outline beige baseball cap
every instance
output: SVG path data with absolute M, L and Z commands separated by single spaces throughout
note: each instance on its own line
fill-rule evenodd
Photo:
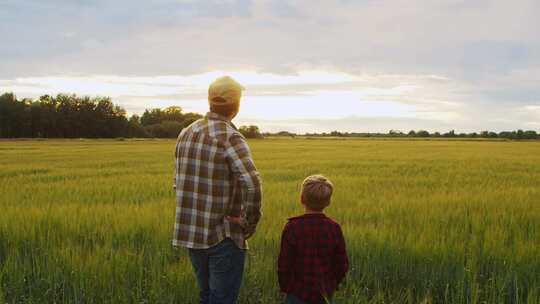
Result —
M 208 90 L 208 98 L 209 104 L 222 105 L 227 105 L 239 103 L 241 97 L 242 91 L 246 89 L 239 83 L 230 76 L 225 76 L 218 78 L 211 83 Z

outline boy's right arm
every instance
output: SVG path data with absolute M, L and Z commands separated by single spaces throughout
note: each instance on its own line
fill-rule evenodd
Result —
M 337 226 L 337 244 L 335 252 L 336 264 L 335 262 L 336 268 L 336 274 L 337 284 L 339 285 L 345 277 L 345 276 L 349 269 L 349 261 L 346 249 L 346 246 L 341 227 Z

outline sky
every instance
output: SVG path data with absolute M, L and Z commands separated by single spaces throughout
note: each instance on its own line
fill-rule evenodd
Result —
M 123 0 L 0 0 L 0 92 L 13 92 L 20 98 L 34 98 L 45 94 L 70 93 L 94 96 L 109 96 L 130 114 L 141 114 L 146 108 L 179 106 L 188 112 L 207 112 L 207 86 L 218 76 L 230 75 L 245 86 L 240 113 L 235 120 L 236 125 L 257 124 L 263 131 L 326 132 L 334 130 L 350 132 L 378 132 L 418 130 L 470 132 L 524 129 L 540 131 L 540 0 L 385 0 L 287 1 L 229 0 L 217 1 L 167 0 L 145 1 Z

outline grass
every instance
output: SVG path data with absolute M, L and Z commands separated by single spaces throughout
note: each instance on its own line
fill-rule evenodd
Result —
M 280 233 L 286 219 L 301 212 L 298 196 L 301 180 L 309 174 L 323 173 L 335 183 L 336 193 L 327 213 L 341 224 L 345 234 L 352 267 L 347 280 L 336 296 L 336 303 L 540 303 L 540 142 L 363 140 L 269 139 L 250 142 L 256 163 L 263 177 L 264 189 L 264 214 L 257 233 L 252 239 L 240 303 L 280 303 L 282 297 L 277 286 L 276 267 Z M 175 203 L 172 185 L 174 140 L 122 141 L 102 140 L 52 141 L 0 141 L 0 303 L 197 303 L 195 280 L 184 250 L 173 250 L 170 245 L 173 229 Z

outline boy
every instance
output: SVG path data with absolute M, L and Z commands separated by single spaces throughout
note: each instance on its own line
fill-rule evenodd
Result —
M 305 215 L 290 218 L 282 233 L 281 248 L 278 263 L 278 274 L 281 291 L 287 294 L 287 303 L 309 303 L 314 304 L 329 303 L 334 292 L 347 273 L 349 264 L 344 240 L 340 225 L 324 215 L 323 210 L 329 205 L 333 190 L 333 185 L 328 179 L 321 175 L 314 175 L 306 178 L 302 184 L 301 201 L 305 210 Z

